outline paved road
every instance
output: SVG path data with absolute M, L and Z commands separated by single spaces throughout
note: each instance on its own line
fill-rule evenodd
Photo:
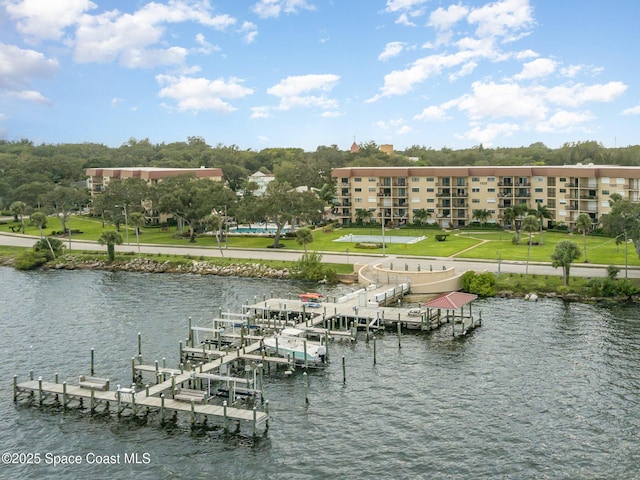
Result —
M 322 252 L 323 260 L 330 263 L 365 264 L 381 264 L 388 267 L 392 262 L 396 269 L 403 270 L 406 263 L 413 270 L 418 268 L 427 269 L 430 265 L 435 269 L 439 269 L 453 267 L 460 271 L 472 270 L 477 271 L 487 271 L 495 273 L 525 273 L 526 267 L 525 262 L 502 261 L 478 261 L 448 257 L 432 257 L 388 256 L 365 254 Z M 263 259 L 296 261 L 303 253 L 299 251 L 294 251 L 263 249 L 221 249 L 208 247 L 140 244 L 140 252 L 147 254 L 173 254 L 212 257 L 223 257 L 249 259 Z M 37 241 L 38 237 L 0 232 L 0 245 L 31 247 Z M 607 276 L 606 266 L 575 263 L 571 268 L 571 275 L 585 277 Z M 552 268 L 550 263 L 530 263 L 528 270 L 530 274 L 547 275 L 561 275 L 561 270 Z M 70 246 L 71 250 L 95 251 L 106 251 L 106 247 L 93 242 L 72 240 Z M 134 241 L 127 245 L 116 246 L 117 252 L 137 252 L 138 248 Z M 629 267 L 626 271 L 628 278 L 640 278 L 640 269 Z M 621 266 L 620 278 L 625 277 L 625 264 Z M 69 242 L 65 239 L 65 246 L 69 247 Z

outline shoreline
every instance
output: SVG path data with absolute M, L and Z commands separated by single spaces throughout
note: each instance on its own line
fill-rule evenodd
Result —
M 224 276 L 228 277 L 293 280 L 290 270 L 286 268 L 274 268 L 259 262 L 245 263 L 234 263 L 222 266 L 203 260 L 186 259 L 178 261 L 159 261 L 143 256 L 124 260 L 118 259 L 114 262 L 96 259 L 83 259 L 66 254 L 33 270 L 95 270 L 159 274 L 168 273 Z M 495 293 L 492 298 L 521 298 L 526 301 L 536 301 L 543 298 L 562 300 L 568 302 L 577 302 L 593 304 L 618 304 L 630 302 L 640 302 L 640 295 L 624 296 L 597 297 L 570 292 L 550 292 L 520 291 L 501 289 Z M 357 274 L 337 274 L 338 283 L 347 285 L 352 284 L 357 284 Z M 0 256 L 0 265 L 15 268 L 12 255 Z M 535 299 L 527 298 L 535 292 Z

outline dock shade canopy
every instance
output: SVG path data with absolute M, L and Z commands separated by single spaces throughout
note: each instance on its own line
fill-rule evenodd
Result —
M 478 295 L 461 292 L 451 292 L 440 296 L 428 302 L 419 304 L 423 307 L 442 309 L 448 309 L 452 310 L 459 309 L 475 300 L 478 296 Z

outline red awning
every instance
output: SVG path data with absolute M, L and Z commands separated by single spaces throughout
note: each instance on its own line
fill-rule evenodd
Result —
M 450 293 L 442 295 L 426 303 L 421 304 L 421 306 L 430 308 L 451 309 L 458 309 L 466 305 L 476 299 L 478 295 L 459 292 L 450 292 Z

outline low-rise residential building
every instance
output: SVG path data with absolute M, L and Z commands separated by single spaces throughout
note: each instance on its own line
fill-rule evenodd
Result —
M 336 186 L 336 201 L 332 213 L 337 220 L 344 224 L 355 222 L 358 208 L 372 211 L 371 219 L 385 224 L 400 225 L 414 222 L 414 213 L 423 208 L 430 214 L 429 221 L 443 228 L 458 228 L 472 223 L 474 210 L 487 210 L 490 214 L 489 222 L 501 222 L 505 209 L 522 203 L 532 210 L 539 204 L 546 206 L 554 218 L 545 221 L 545 227 L 564 224 L 572 229 L 579 214 L 585 213 L 590 216 L 594 225 L 599 223 L 600 217 L 610 211 L 609 198 L 614 193 L 632 201 L 638 201 L 640 194 L 640 167 L 627 167 L 587 164 L 567 166 L 517 166 L 421 167 L 350 167 L 333 169 L 332 176 Z
M 258 171 L 248 177 L 248 181 L 254 183 L 259 187 L 254 191 L 252 193 L 253 195 L 258 197 L 263 196 L 269 183 L 275 180 L 275 175 L 271 174 L 266 174 L 262 172 Z
M 98 194 L 102 193 L 112 179 L 139 178 L 144 180 L 150 185 L 156 185 L 165 178 L 186 174 L 191 174 L 197 178 L 208 178 L 215 181 L 223 181 L 223 171 L 219 168 L 171 168 L 149 167 L 127 167 L 125 168 L 89 168 L 86 170 L 87 180 L 87 187 L 92 197 Z

